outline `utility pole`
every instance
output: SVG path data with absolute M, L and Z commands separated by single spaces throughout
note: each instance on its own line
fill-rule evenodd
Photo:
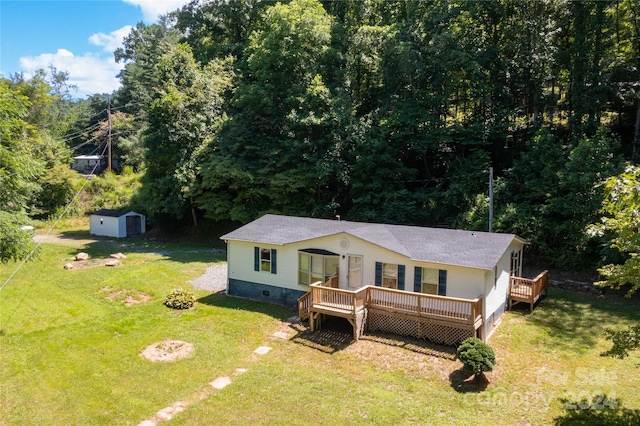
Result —
M 107 168 L 108 172 L 112 172 L 112 162 L 111 129 L 111 122 L 110 101 L 110 95 L 108 98 L 108 105 L 107 109 L 108 119 L 108 138 L 107 142 L 108 148 L 108 164 Z
M 489 232 L 494 232 L 492 231 L 493 223 L 493 167 L 490 167 L 489 170 Z

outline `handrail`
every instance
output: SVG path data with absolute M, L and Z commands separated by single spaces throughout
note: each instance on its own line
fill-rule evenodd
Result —
M 416 316 L 446 319 L 465 323 L 476 324 L 478 319 L 482 317 L 482 297 L 474 299 L 466 299 L 410 292 L 373 286 L 366 286 L 354 291 L 327 287 L 315 283 L 312 287 L 312 304 L 320 308 L 325 307 L 338 308 L 354 314 L 363 307 L 385 309 Z
M 531 305 L 531 310 L 533 310 L 533 305 L 548 288 L 549 278 L 548 271 L 546 270 L 539 274 L 533 279 L 510 276 L 509 297 L 510 299 L 509 304 L 510 308 L 512 303 L 513 302 L 523 301 Z
M 309 318 L 309 312 L 311 305 L 311 292 L 307 292 L 302 296 L 298 300 L 298 312 L 300 320 L 303 321 Z

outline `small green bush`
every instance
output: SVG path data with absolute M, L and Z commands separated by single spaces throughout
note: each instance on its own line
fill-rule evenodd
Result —
M 168 307 L 175 309 L 188 309 L 192 307 L 195 302 L 195 298 L 192 293 L 181 288 L 176 288 L 171 291 L 165 299 L 164 304 Z
M 456 354 L 459 360 L 463 363 L 465 370 L 466 370 L 478 375 L 486 371 L 491 371 L 496 363 L 496 358 L 494 350 L 488 345 L 477 338 L 473 337 L 463 341 L 457 349 Z

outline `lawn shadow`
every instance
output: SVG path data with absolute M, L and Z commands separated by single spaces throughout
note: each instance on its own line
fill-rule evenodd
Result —
M 283 321 L 292 316 L 293 310 L 284 306 L 257 301 L 241 298 L 228 296 L 223 289 L 198 299 L 197 302 L 207 305 L 221 308 L 254 312 L 264 314 Z
M 295 343 L 315 349 L 325 353 L 332 354 L 342 350 L 354 343 L 353 336 L 353 329 L 350 323 L 344 318 L 332 317 L 328 317 L 323 320 L 319 330 L 311 332 L 309 328 L 302 324 L 291 324 L 291 328 L 297 332 L 290 340 Z
M 573 409 L 567 410 L 565 415 L 554 418 L 554 426 L 588 426 L 592 425 L 609 426 L 621 426 L 640 425 L 640 410 L 636 409 L 619 408 L 605 408 L 599 409 Z
M 410 337 L 396 335 L 385 333 L 374 332 L 368 333 L 361 337 L 361 340 L 371 341 L 399 348 L 423 355 L 452 360 L 456 360 L 456 351 L 455 347 L 443 345 L 424 340 L 415 339 Z
M 226 254 L 224 250 L 214 248 L 210 245 L 191 243 L 172 243 L 160 242 L 141 236 L 121 238 L 115 238 L 91 235 L 86 230 L 68 230 L 56 235 L 44 236 L 36 236 L 35 238 L 43 243 L 62 244 L 74 242 L 78 244 L 70 244 L 79 250 L 86 252 L 92 257 L 107 256 L 112 253 L 118 252 L 129 253 L 151 253 L 160 255 L 170 260 L 183 263 L 200 262 L 217 262 L 226 260 Z
M 488 387 L 489 382 L 485 375 L 483 374 L 476 375 L 462 368 L 454 371 L 449 375 L 449 379 L 451 386 L 456 392 L 463 393 L 475 393 L 484 391 Z
M 541 301 L 534 311 L 530 313 L 528 307 L 511 309 L 511 314 L 535 325 L 547 334 L 546 344 L 552 343 L 563 348 L 579 352 L 590 349 L 595 346 L 602 337 L 602 333 L 593 330 L 603 324 L 612 324 L 621 319 L 630 320 L 636 320 L 640 318 L 639 312 L 635 303 L 623 303 L 607 300 L 593 295 L 556 289 L 549 289 L 549 296 Z
M 297 332 L 291 341 L 328 353 L 335 353 L 357 343 L 353 338 L 353 327 L 345 318 L 328 316 L 322 323 L 320 329 L 313 332 L 306 326 L 302 324 L 292 324 L 291 327 Z M 359 341 L 373 342 L 427 356 L 431 356 L 451 360 L 455 359 L 455 348 L 437 344 L 424 340 L 420 340 L 409 337 L 376 332 L 361 335 Z

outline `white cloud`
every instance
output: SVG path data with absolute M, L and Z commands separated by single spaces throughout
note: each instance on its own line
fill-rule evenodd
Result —
M 69 79 L 68 83 L 77 86 L 77 91 L 70 93 L 73 97 L 80 98 L 97 93 L 111 93 L 119 87 L 120 83 L 116 76 L 123 67 L 123 64 L 117 64 L 112 56 L 108 58 L 103 58 L 88 53 L 82 56 L 76 56 L 67 49 L 59 49 L 55 54 L 47 53 L 36 56 L 20 58 L 20 63 L 26 78 L 30 78 L 37 69 L 43 69 L 48 72 L 49 66 L 53 65 L 59 71 L 69 72 Z
M 131 32 L 132 26 L 128 25 L 123 27 L 108 34 L 102 33 L 97 33 L 90 36 L 88 40 L 91 44 L 102 47 L 105 52 L 114 52 L 117 48 L 122 47 L 122 43 L 124 38 Z
M 147 22 L 154 22 L 159 16 L 175 10 L 190 2 L 190 0 L 122 0 L 125 2 L 140 7 L 143 13 L 144 20 Z

